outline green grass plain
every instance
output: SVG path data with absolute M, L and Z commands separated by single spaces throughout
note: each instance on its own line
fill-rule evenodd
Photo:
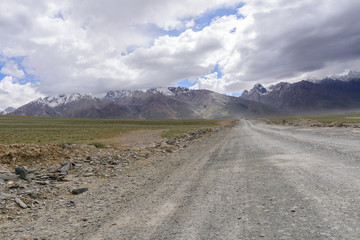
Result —
M 97 142 L 103 139 L 107 139 L 118 136 L 125 133 L 137 130 L 164 130 L 162 137 L 172 138 L 193 132 L 203 128 L 209 128 L 219 126 L 222 120 L 121 120 L 99 119 L 58 118 L 20 116 L 0 116 L 0 144 L 29 143 L 47 144 L 51 143 L 60 144 L 68 143 L 79 144 L 85 144 Z
M 272 123 L 279 124 L 284 120 L 287 122 L 293 121 L 299 119 L 308 119 L 315 120 L 322 123 L 327 124 L 336 122 L 349 123 L 360 123 L 360 113 L 351 113 L 349 114 L 343 114 L 327 115 L 311 116 L 291 117 L 271 118 L 269 119 Z

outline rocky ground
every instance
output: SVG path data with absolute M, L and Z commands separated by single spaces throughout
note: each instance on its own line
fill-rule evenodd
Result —
M 111 184 L 112 179 L 130 174 L 134 170 L 150 164 L 157 159 L 187 147 L 190 143 L 204 136 L 213 134 L 222 128 L 202 130 L 186 136 L 172 140 L 162 139 L 154 136 L 151 143 L 149 137 L 145 140 L 137 138 L 141 135 L 137 132 L 127 136 L 134 144 L 123 144 L 118 142 L 118 146 L 123 146 L 122 150 L 109 147 L 100 150 L 94 146 L 69 144 L 53 145 L 21 144 L 0 145 L 0 230 L 1 228 L 0 239 L 67 239 L 66 235 L 83 228 L 90 228 L 107 217 L 102 215 L 104 204 L 110 205 L 120 203 L 125 200 L 130 193 L 129 189 Z M 118 192 L 120 195 L 112 202 L 102 196 L 102 191 Z M 123 185 L 137 182 L 129 175 Z M 91 210 L 91 215 L 84 214 L 84 209 Z M 69 225 L 69 229 L 64 229 L 64 222 Z M 151 135 L 148 133 L 141 133 L 145 135 Z
M 19 168 L 13 162 L 22 161 L 20 157 L 14 160 L 14 153 L 1 156 L 8 163 L 3 165 L 0 201 L 2 213 L 0 239 L 84 239 L 88 240 L 133 239 L 306 239 L 359 239 L 360 179 L 360 130 L 356 128 L 315 127 L 271 125 L 256 121 L 241 120 L 239 124 L 221 131 L 202 132 L 172 141 L 159 141 L 143 147 L 137 146 L 124 149 L 98 149 L 88 146 L 59 146 L 65 149 L 61 159 L 48 166 Z
M 281 125 L 288 126 L 294 126 L 299 127 L 297 126 L 310 127 L 335 127 L 340 128 L 338 127 L 347 128 L 360 128 L 360 124 L 356 123 L 350 123 L 338 122 L 326 123 L 322 123 L 318 121 L 311 119 L 296 119 L 298 120 L 288 121 L 283 120 L 281 123 Z M 264 121 L 269 124 L 273 123 L 269 120 L 265 119 Z
M 115 208 L 113 214 L 108 213 L 107 221 L 100 224 L 99 228 L 89 228 L 86 233 L 72 235 L 72 239 L 107 240 L 114 239 L 230 239 L 359 239 L 360 233 L 359 199 L 360 187 L 359 175 L 360 171 L 360 129 L 352 128 L 324 128 L 269 125 L 254 121 L 241 120 L 240 124 L 232 128 L 196 142 L 153 163 L 151 168 L 146 167 L 130 175 L 135 183 L 131 190 L 133 194 L 120 204 L 116 204 L 117 198 L 109 198 Z

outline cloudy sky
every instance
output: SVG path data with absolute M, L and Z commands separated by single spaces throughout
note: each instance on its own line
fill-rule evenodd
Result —
M 360 0 L 242 0 L 184 0 L 180 1 L 172 0 L 61 0 L 0 0 L 0 109 L 10 106 L 16 107 L 42 96 L 71 92 L 89 92 L 99 95 L 109 90 L 124 89 L 143 89 L 172 86 L 188 86 L 196 89 L 203 88 L 235 95 L 259 82 L 266 85 L 280 81 L 293 81 L 314 77 L 318 78 L 351 70 L 360 70 L 360 23 L 359 18 Z

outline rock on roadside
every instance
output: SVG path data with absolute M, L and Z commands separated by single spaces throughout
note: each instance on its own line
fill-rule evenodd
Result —
M 73 194 L 80 194 L 84 192 L 88 191 L 88 188 L 77 188 L 79 189 L 74 189 L 70 192 Z
M 15 174 L 20 176 L 20 179 L 22 179 L 30 182 L 31 180 L 26 171 L 23 167 L 16 167 L 15 170 Z
M 17 198 L 15 198 L 15 202 L 18 203 L 20 207 L 24 208 L 24 209 L 28 207 L 21 199 Z

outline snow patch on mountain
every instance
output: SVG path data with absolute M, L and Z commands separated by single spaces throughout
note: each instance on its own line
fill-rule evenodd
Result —
M 328 80 L 337 80 L 347 82 L 356 79 L 360 79 L 360 72 L 356 71 L 345 71 L 342 73 L 331 75 L 329 75 L 322 79 L 316 78 L 314 77 L 310 77 L 306 79 L 305 80 L 309 82 L 316 83 L 320 83 L 321 81 Z
M 343 73 L 330 76 L 329 75 L 326 79 L 340 80 L 343 81 L 350 81 L 356 79 L 360 79 L 360 72 L 354 71 L 348 71 Z
M 5 115 L 12 112 L 16 110 L 16 109 L 12 107 L 9 107 L 7 108 L 2 111 L 0 109 L 0 115 Z
M 133 97 L 135 94 L 144 93 L 144 91 L 140 90 L 134 90 L 136 91 L 128 90 L 119 90 L 115 91 L 111 91 L 107 92 L 107 93 L 103 99 L 103 100 L 112 101 L 129 97 Z
M 264 95 L 268 93 L 268 90 L 263 86 L 259 83 L 255 84 L 255 85 L 253 89 L 255 90 L 262 95 Z
M 69 93 L 67 94 L 62 94 L 55 96 L 49 96 L 44 98 L 40 98 L 32 102 L 34 102 L 40 104 L 47 105 L 51 107 L 55 107 L 73 102 L 79 101 L 81 99 L 95 99 L 93 95 L 89 93 L 83 94 L 84 95 L 77 93 Z
M 247 96 L 257 94 L 255 95 L 260 95 L 260 96 L 268 94 L 271 90 L 270 88 L 269 90 L 264 87 L 264 86 L 259 83 L 258 83 L 256 84 L 255 84 L 253 88 L 249 91 L 245 90 L 245 92 L 244 90 L 241 96 Z
M 280 83 L 273 85 L 270 86 L 268 92 L 269 93 L 273 91 L 280 91 L 291 87 L 291 84 L 286 82 L 280 82 Z
M 155 88 L 150 90 L 154 91 L 152 92 L 157 92 L 167 96 L 173 96 L 174 94 L 171 90 L 170 92 L 170 88 Z
M 170 87 L 166 88 L 154 88 L 146 90 L 125 90 L 109 91 L 103 99 L 109 101 L 113 101 L 126 98 L 128 97 L 132 97 L 136 95 L 146 93 L 157 94 L 161 94 L 167 96 L 175 96 L 177 95 L 186 93 L 190 91 L 188 88 L 182 87 Z
M 166 96 L 175 96 L 179 94 L 190 91 L 188 88 L 182 87 L 169 87 L 167 88 L 153 88 L 148 90 L 147 92 L 152 93 L 158 94 L 162 94 Z

